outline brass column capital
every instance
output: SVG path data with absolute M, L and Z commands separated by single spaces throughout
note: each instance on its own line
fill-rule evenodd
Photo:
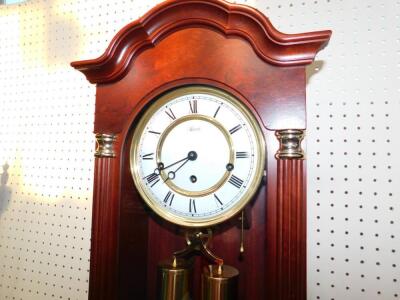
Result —
M 94 156 L 97 157 L 105 157 L 112 158 L 116 156 L 114 149 L 115 142 L 116 140 L 116 135 L 114 134 L 110 134 L 98 133 L 94 136 L 96 137 L 97 147 Z
M 280 147 L 275 156 L 278 159 L 305 159 L 305 154 L 301 147 L 301 143 L 304 137 L 304 130 L 296 129 L 286 129 L 284 130 L 279 130 L 275 132 L 275 134 L 280 143 Z

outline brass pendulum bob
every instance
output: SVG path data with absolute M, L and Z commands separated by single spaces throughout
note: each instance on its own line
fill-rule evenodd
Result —
M 190 300 L 189 282 L 190 276 L 190 265 L 184 260 L 178 260 L 174 257 L 172 261 L 171 260 L 160 262 L 158 266 L 158 274 L 157 289 L 158 293 L 157 300 Z
M 231 266 L 227 265 L 210 265 L 204 268 L 202 275 L 202 295 L 201 300 L 237 300 L 239 270 Z

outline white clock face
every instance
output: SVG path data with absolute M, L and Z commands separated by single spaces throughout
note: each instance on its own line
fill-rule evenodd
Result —
M 256 121 L 249 111 L 236 99 L 218 89 L 200 86 L 192 86 L 177 89 L 157 99 L 141 118 L 133 136 L 131 150 L 131 169 L 135 184 L 144 200 L 160 216 L 176 224 L 191 227 L 209 226 L 223 221 L 239 212 L 255 193 L 260 182 L 264 170 L 265 146 L 262 133 Z

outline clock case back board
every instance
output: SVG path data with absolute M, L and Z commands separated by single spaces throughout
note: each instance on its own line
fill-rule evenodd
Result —
M 327 31 L 288 35 L 278 32 L 264 15 L 252 8 L 216 0 L 164 1 L 138 20 L 127 25 L 116 35 L 103 55 L 97 59 L 74 62 L 70 65 L 83 73 L 91 83 L 97 84 L 95 119 L 95 131 L 100 147 L 96 153 L 94 186 L 89 299 L 156 299 L 156 274 L 157 264 L 185 246 L 182 229 L 159 218 L 147 208 L 136 189 L 130 172 L 129 157 L 132 134 L 136 124 L 145 109 L 160 95 L 175 88 L 187 85 L 206 85 L 222 89 L 243 102 L 256 117 L 264 133 L 266 144 L 266 177 L 247 209 L 249 227 L 245 232 L 245 252 L 243 258 L 239 258 L 240 236 L 237 217 L 217 227 L 211 247 L 214 252 L 240 271 L 239 299 L 306 299 L 306 227 L 305 166 L 303 159 L 287 159 L 274 157 L 280 146 L 276 133 L 291 129 L 305 130 L 305 66 L 313 61 L 316 53 L 328 42 L 331 32 Z M 197 261 L 193 283 L 194 299 L 198 300 L 201 262 Z

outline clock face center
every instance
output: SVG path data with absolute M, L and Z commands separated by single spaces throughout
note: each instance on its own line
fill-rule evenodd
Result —
M 197 159 L 197 153 L 194 151 L 190 151 L 188 154 L 188 160 L 189 160 L 193 161 Z
M 179 161 L 176 165 L 171 166 L 168 170 L 161 170 L 161 176 L 166 184 L 174 191 L 184 196 L 197 197 L 203 196 L 212 193 L 220 187 L 227 179 L 229 175 L 229 171 L 226 167 L 227 164 L 232 164 L 234 154 L 231 140 L 229 134 L 225 128 L 216 121 L 206 116 L 197 114 L 193 114 L 179 118 L 174 122 L 162 133 L 157 150 L 157 157 L 158 163 L 167 166 Z

